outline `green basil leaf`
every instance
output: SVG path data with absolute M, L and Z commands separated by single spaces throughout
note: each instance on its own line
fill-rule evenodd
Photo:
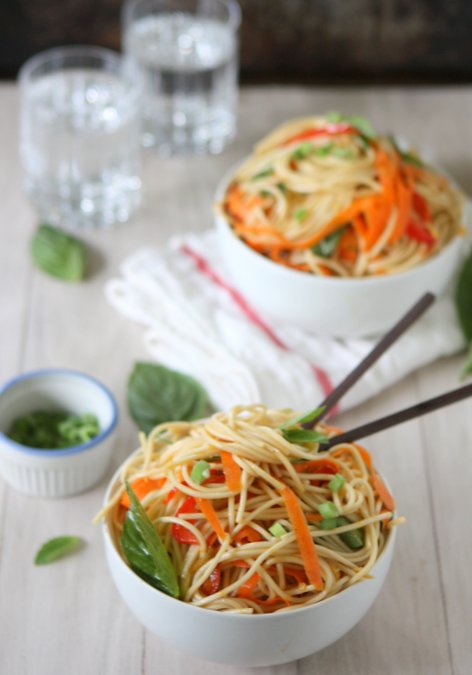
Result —
M 352 115 L 345 118 L 347 122 L 361 133 L 361 135 L 368 139 L 373 139 L 377 138 L 377 134 L 368 120 L 360 116 Z
M 84 245 L 74 237 L 53 226 L 46 224 L 41 224 L 34 235 L 31 244 L 31 252 L 33 260 L 36 266 L 47 274 L 66 281 L 76 282 L 84 279 L 86 262 L 86 251 Z
M 330 257 L 334 252 L 344 232 L 345 228 L 341 227 L 340 229 L 336 230 L 326 237 L 319 242 L 311 249 L 314 254 L 324 258 Z
M 169 421 L 189 421 L 203 417 L 208 411 L 210 407 L 208 396 L 203 388 L 196 380 L 189 376 L 169 369 L 161 365 L 140 362 L 136 363 L 128 381 L 127 392 L 127 399 L 129 411 L 131 416 L 141 430 L 148 434 L 157 424 Z
M 404 152 L 400 152 L 401 159 L 405 162 L 421 168 L 423 168 L 424 164 L 419 158 L 416 154 L 409 152 Z
M 322 406 L 317 408 L 307 413 L 303 413 L 292 418 L 291 418 L 279 426 L 280 429 L 287 429 L 299 425 L 310 422 L 316 419 L 324 412 L 325 408 L 326 407 Z
M 464 263 L 459 275 L 455 292 L 455 299 L 456 309 L 460 325 L 465 338 L 469 344 L 469 350 L 465 366 L 462 375 L 463 377 L 472 373 L 472 251 Z
M 322 433 L 314 430 L 298 428 L 291 429 L 283 429 L 282 432 L 283 437 L 288 441 L 296 444 L 312 442 L 319 443 L 324 443 L 328 441 L 329 437 Z
M 345 119 L 344 115 L 336 111 L 329 111 L 325 116 L 326 120 L 331 123 L 338 123 L 344 120 Z
M 120 541 L 124 556 L 133 570 L 149 584 L 173 597 L 178 598 L 180 593 L 177 575 L 167 551 L 154 526 L 128 483 L 125 484 L 130 500 L 130 506 L 127 512 Z
M 344 159 L 352 159 L 354 156 L 352 150 L 352 149 L 345 147 L 339 146 L 335 146 L 332 150 L 332 154 L 336 157 Z
M 46 542 L 41 546 L 36 555 L 34 561 L 34 565 L 43 565 L 51 563 L 60 558 L 77 549 L 81 542 L 80 538 L 76 536 L 61 536 L 52 539 Z
M 462 378 L 464 378 L 472 374 L 472 341 L 469 346 L 469 348 L 465 364 L 462 373 Z
M 335 147 L 333 143 L 328 143 L 328 144 L 318 147 L 314 150 L 314 154 L 318 157 L 324 157 L 328 155 L 333 151 L 334 147 Z

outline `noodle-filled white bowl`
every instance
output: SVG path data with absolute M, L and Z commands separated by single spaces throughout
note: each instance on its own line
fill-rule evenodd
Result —
M 360 582 L 321 602 L 302 608 L 274 614 L 241 615 L 210 610 L 177 600 L 161 592 L 145 582 L 126 564 L 119 552 L 108 522 L 106 520 L 102 528 L 107 561 L 114 582 L 123 600 L 141 624 L 152 633 L 183 652 L 203 660 L 231 665 L 251 667 L 276 665 L 299 659 L 323 649 L 343 636 L 361 620 L 376 599 L 386 578 L 393 555 L 396 533 L 393 527 L 382 553 L 370 572 L 372 578 Z M 104 503 L 106 505 L 119 484 L 120 468 L 111 481 L 105 495 Z
M 308 330 L 321 336 L 346 338 L 363 337 L 384 333 L 427 291 L 440 296 L 451 280 L 460 262 L 463 237 L 457 235 L 435 256 L 407 271 L 385 276 L 357 278 L 323 277 L 292 269 L 276 263 L 255 251 L 236 235 L 219 205 L 238 167 L 234 167 L 221 181 L 215 195 L 215 221 L 221 257 L 229 279 L 250 305 L 270 320 Z M 464 216 L 468 216 L 466 204 Z

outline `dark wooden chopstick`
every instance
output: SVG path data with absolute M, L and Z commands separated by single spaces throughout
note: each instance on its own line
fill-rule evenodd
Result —
M 345 378 L 324 400 L 319 406 L 323 409 L 316 417 L 301 425 L 304 429 L 311 429 L 328 414 L 341 398 L 360 378 L 388 349 L 430 306 L 435 301 L 435 295 L 431 293 L 425 293 L 412 307 L 382 338 L 371 351 Z
M 459 401 L 472 396 L 472 383 L 438 396 L 419 403 L 384 417 L 342 433 L 329 439 L 329 441 L 321 445 L 320 451 L 327 451 L 336 444 L 353 442 L 407 421 L 431 412 Z

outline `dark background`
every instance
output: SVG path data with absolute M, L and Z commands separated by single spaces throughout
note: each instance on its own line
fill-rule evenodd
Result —
M 240 0 L 243 14 L 241 33 L 241 78 L 243 82 L 340 83 L 446 83 L 472 82 L 472 0 Z M 0 0 L 0 77 L 13 77 L 26 58 L 45 48 L 71 43 L 94 44 L 120 49 L 120 0 Z

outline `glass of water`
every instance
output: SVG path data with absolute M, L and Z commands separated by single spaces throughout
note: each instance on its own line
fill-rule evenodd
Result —
M 236 0 L 127 0 L 123 14 L 124 52 L 137 63 L 145 77 L 146 88 L 142 114 L 143 122 L 142 141 L 143 147 L 154 147 L 161 155 L 219 153 L 235 135 L 237 102 L 238 46 L 238 30 L 240 22 L 240 10 Z
M 72 228 L 103 227 L 126 221 L 139 204 L 141 187 L 140 144 L 140 121 L 139 108 L 143 90 L 143 78 L 133 64 L 110 50 L 92 47 L 79 46 L 52 49 L 37 55 L 27 61 L 20 71 L 21 111 L 20 152 L 24 169 L 25 188 L 41 218 L 50 223 Z

